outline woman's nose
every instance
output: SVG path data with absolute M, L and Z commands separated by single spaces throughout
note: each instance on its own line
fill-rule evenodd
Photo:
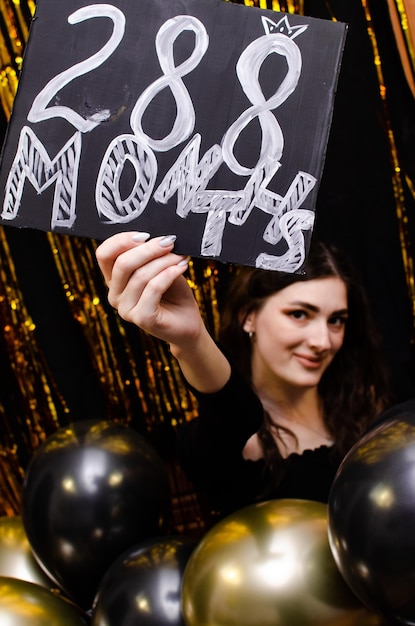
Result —
M 310 333 L 308 338 L 308 342 L 311 348 L 315 350 L 321 351 L 326 350 L 330 348 L 330 338 L 329 329 L 325 321 L 315 321 L 310 328 Z

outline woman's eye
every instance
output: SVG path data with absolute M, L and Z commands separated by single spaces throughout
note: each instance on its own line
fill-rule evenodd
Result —
M 289 312 L 289 316 L 294 317 L 292 318 L 300 320 L 306 318 L 307 314 L 305 311 L 301 310 L 295 310 Z
M 329 324 L 335 326 L 343 326 L 345 325 L 347 321 L 347 317 L 343 316 L 336 316 L 331 318 L 330 317 Z

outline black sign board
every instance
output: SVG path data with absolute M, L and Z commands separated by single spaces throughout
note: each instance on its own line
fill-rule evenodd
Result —
M 0 185 L 2 192 L 1 223 L 102 239 L 122 230 L 141 230 L 157 235 L 177 233 L 176 251 L 189 255 L 294 272 L 304 260 L 313 225 L 318 184 L 322 173 L 337 80 L 346 32 L 345 24 L 248 7 L 219 0 L 116 0 L 108 4 L 87 4 L 86 0 L 38 0 L 26 50 L 17 94 L 1 158 Z

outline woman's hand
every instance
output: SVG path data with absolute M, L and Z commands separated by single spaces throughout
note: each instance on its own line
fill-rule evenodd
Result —
M 187 267 L 187 259 L 172 252 L 174 246 L 175 236 L 158 237 L 147 241 L 149 234 L 134 232 L 126 232 L 114 235 L 102 243 L 96 250 L 97 260 L 108 287 L 108 301 L 125 321 L 134 323 L 140 328 L 158 338 L 182 347 L 195 341 L 202 330 L 203 324 L 195 298 L 183 275 Z
M 172 354 L 176 357 L 184 375 L 190 384 L 199 391 L 211 393 L 222 388 L 230 377 L 230 365 L 206 329 L 194 296 L 183 274 L 187 267 L 187 258 L 172 253 L 175 240 L 174 236 L 159 237 L 149 240 L 149 234 L 137 232 L 126 232 L 114 235 L 101 244 L 96 251 L 97 260 L 109 289 L 108 300 L 124 320 L 131 322 L 150 334 L 169 343 Z

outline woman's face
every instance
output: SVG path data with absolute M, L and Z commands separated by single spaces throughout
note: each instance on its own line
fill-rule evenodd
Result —
M 261 309 L 248 315 L 243 327 L 245 331 L 255 333 L 252 346 L 252 371 L 254 384 L 267 382 L 309 387 L 318 385 L 322 375 L 342 345 L 347 317 L 347 293 L 345 283 L 338 277 L 331 277 L 295 283 L 274 294 L 267 299 Z

